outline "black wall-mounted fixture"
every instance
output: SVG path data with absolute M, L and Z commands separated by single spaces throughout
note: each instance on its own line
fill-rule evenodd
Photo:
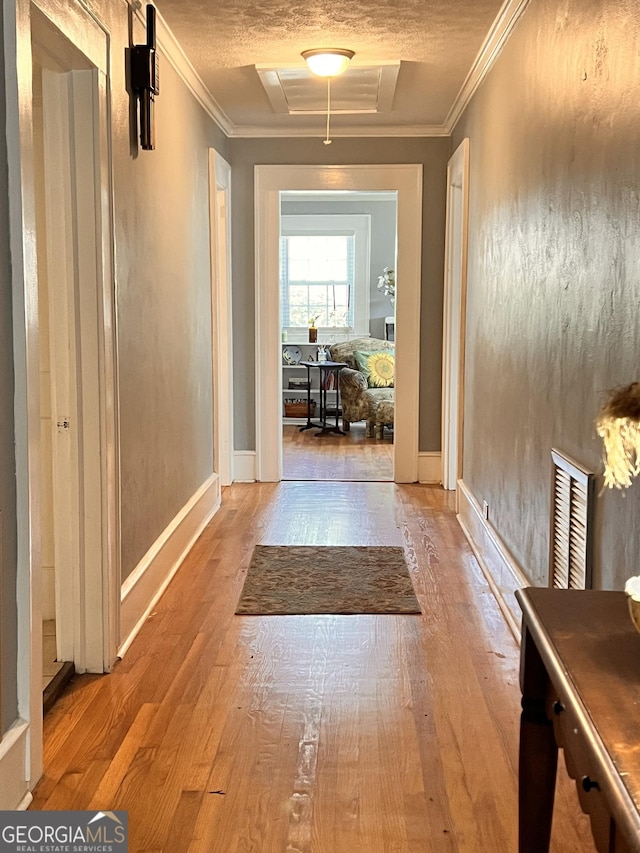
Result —
M 154 104 L 155 98 L 159 93 L 159 79 L 158 56 L 156 49 L 156 8 L 149 3 L 146 8 L 147 42 L 143 45 L 134 45 L 131 49 L 131 87 L 139 102 L 139 120 L 140 142 L 141 148 L 145 150 L 153 150 L 155 146 L 154 137 Z

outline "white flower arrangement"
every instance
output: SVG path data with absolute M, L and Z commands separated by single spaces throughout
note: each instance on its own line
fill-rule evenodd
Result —
M 383 291 L 384 295 L 389 297 L 392 305 L 395 305 L 395 289 L 396 285 L 395 278 L 395 271 L 387 266 L 383 271 L 383 275 L 379 276 L 378 279 L 377 289 Z

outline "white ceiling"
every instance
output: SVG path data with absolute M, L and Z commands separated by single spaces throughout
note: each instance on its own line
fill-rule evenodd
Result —
M 323 106 L 326 102 L 326 83 L 307 72 L 301 50 L 327 46 L 351 48 L 356 54 L 349 70 L 332 83 L 332 103 L 341 112 L 332 118 L 332 135 L 429 135 L 449 132 L 452 117 L 480 62 L 489 59 L 509 19 L 527 3 L 522 0 L 473 0 L 265 0 L 157 0 L 156 9 L 178 41 L 215 102 L 225 131 L 231 136 L 290 135 L 307 136 L 321 134 L 324 125 Z

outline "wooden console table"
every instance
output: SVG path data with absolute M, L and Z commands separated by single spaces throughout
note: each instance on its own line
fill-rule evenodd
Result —
M 549 846 L 555 786 L 558 747 L 564 748 L 566 767 L 576 782 L 581 807 L 590 817 L 593 836 L 599 853 L 632 853 L 640 850 L 640 635 L 633 629 L 624 592 L 531 588 L 515 592 L 523 612 L 523 628 L 520 678 L 523 697 L 520 736 L 519 783 L 519 853 L 547 853 Z

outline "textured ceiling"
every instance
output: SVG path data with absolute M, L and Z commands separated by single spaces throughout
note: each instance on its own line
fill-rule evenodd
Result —
M 385 61 L 401 62 L 392 109 L 378 115 L 336 116 L 332 127 L 338 132 L 348 133 L 358 127 L 396 133 L 403 127 L 412 132 L 443 124 L 503 3 L 499 0 L 326 0 L 169 0 L 158 0 L 156 7 L 177 38 L 194 67 L 239 136 L 264 132 L 302 133 L 322 127 L 322 116 L 278 115 L 273 108 L 254 65 L 265 65 L 276 68 L 304 67 L 300 52 L 311 47 L 334 46 L 347 47 L 357 52 L 352 64 L 372 66 Z

